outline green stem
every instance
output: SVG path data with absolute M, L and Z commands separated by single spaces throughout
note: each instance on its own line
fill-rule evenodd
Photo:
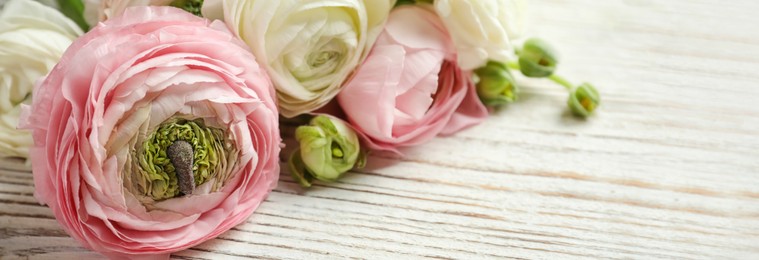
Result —
M 548 78 L 556 83 L 565 87 L 568 91 L 573 91 L 571 90 L 575 87 L 573 85 L 564 78 L 558 75 L 554 74 L 548 77 Z
M 547 78 L 549 79 L 560 85 L 564 87 L 569 91 L 573 91 L 571 90 L 575 88 L 574 87 L 569 81 L 559 75 L 553 74 Z M 509 69 L 516 70 L 520 70 L 521 68 L 518 62 L 516 61 L 510 61 L 506 64 Z
M 518 62 L 519 61 L 510 61 L 506 64 L 509 69 L 516 70 L 521 70 L 521 68 Z

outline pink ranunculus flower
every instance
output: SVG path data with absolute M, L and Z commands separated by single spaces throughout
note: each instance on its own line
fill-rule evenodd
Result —
M 365 138 L 370 149 L 398 152 L 397 147 L 416 145 L 427 141 L 439 134 L 447 135 L 481 122 L 488 114 L 486 107 L 479 100 L 469 71 L 462 71 L 457 64 L 456 50 L 444 26 L 435 13 L 423 7 L 415 6 L 403 6 L 393 10 L 384 29 L 366 60 L 338 96 L 338 101 L 352 124 Z
M 51 208 L 56 218 L 68 233 L 87 247 L 114 258 L 167 257 L 169 253 L 190 247 L 210 239 L 244 221 L 258 206 L 275 186 L 278 180 L 280 143 L 278 117 L 273 87 L 268 77 L 244 44 L 233 36 L 223 23 L 208 21 L 172 7 L 134 7 L 126 10 L 125 14 L 102 23 L 73 43 L 60 62 L 37 88 L 31 106 L 24 109 L 21 126 L 31 130 L 35 144 L 31 149 L 36 197 Z

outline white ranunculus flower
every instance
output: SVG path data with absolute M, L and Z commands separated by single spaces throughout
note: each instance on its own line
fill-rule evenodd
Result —
M 523 34 L 525 16 L 526 0 L 434 0 L 434 7 L 448 29 L 458 50 L 458 64 L 465 70 L 474 69 L 485 65 L 488 59 L 504 62 L 513 58 L 513 49 L 511 41 Z
M 30 0 L 12 0 L 6 3 L 0 14 L 0 157 L 10 156 L 27 158 L 28 154 L 28 149 L 32 144 L 31 136 L 27 131 L 16 129 L 20 111 L 20 103 L 29 102 L 35 82 L 46 75 L 53 68 L 72 41 L 83 33 L 81 29 L 73 22 L 56 10 L 52 8 Z
M 260 63 L 265 66 L 276 87 L 279 100 L 280 112 L 284 117 L 292 117 L 318 109 L 332 99 L 339 91 L 343 83 L 347 79 L 368 53 L 374 41 L 381 30 L 395 0 L 295 0 L 283 1 L 261 0 L 206 0 L 203 5 L 203 15 L 208 18 L 224 19 L 229 27 L 248 45 Z

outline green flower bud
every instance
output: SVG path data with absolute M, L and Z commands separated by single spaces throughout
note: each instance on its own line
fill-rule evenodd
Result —
M 313 179 L 325 181 L 335 181 L 343 174 L 362 162 L 362 156 L 358 136 L 346 123 L 339 119 L 329 116 L 321 115 L 312 119 L 309 125 L 300 126 L 296 130 L 295 136 L 300 145 L 299 150 L 295 151 L 289 162 L 292 176 L 304 187 L 308 187 Z
M 600 97 L 599 93 L 590 83 L 584 83 L 579 86 L 573 89 L 569 95 L 568 104 L 572 112 L 577 116 L 586 117 L 592 114 L 592 113 L 600 104 Z
M 195 15 L 198 16 L 202 17 L 201 10 L 204 0 L 175 0 L 170 3 L 170 6 L 176 7 L 182 9 Z
M 537 38 L 531 38 L 525 42 L 523 47 L 519 55 L 519 63 L 521 72 L 528 77 L 546 77 L 552 75 L 556 68 L 558 62 L 556 52 L 547 42 Z
M 517 99 L 518 89 L 514 78 L 505 64 L 494 61 L 489 61 L 484 67 L 478 68 L 475 72 L 479 80 L 476 86 L 477 92 L 480 99 L 486 106 L 499 106 L 513 102 Z

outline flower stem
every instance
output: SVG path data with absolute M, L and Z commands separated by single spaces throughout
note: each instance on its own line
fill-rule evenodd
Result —
M 508 63 L 507 61 L 507 66 L 509 69 L 516 70 L 521 70 L 520 66 L 518 62 L 519 61 L 509 61 Z
M 558 75 L 554 74 L 548 77 L 548 78 L 556 83 L 565 87 L 568 91 L 573 91 L 571 90 L 575 87 L 564 78 Z
M 558 84 L 564 87 L 571 92 L 574 87 L 569 81 L 559 75 L 553 74 L 547 78 Z M 508 68 L 515 70 L 520 70 L 521 68 L 518 62 L 516 61 L 509 61 L 507 64 Z

